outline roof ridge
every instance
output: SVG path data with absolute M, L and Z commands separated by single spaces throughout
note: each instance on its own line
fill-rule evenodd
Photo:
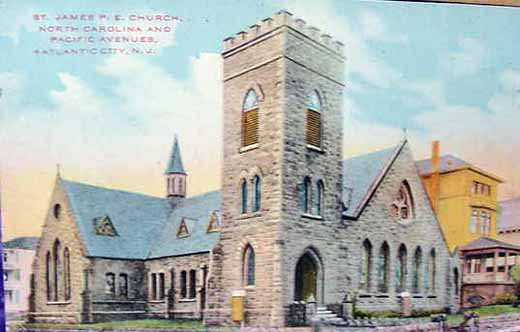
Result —
M 82 182 L 75 181 L 71 180 L 67 180 L 62 178 L 61 181 L 67 183 L 84 186 L 94 188 L 111 191 L 129 194 L 137 195 L 160 200 L 166 200 L 165 198 L 158 196 L 156 196 L 139 192 L 136 192 L 125 189 L 121 189 L 108 187 L 105 187 L 98 185 Z

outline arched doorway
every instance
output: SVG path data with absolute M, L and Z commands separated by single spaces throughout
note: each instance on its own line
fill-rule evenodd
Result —
M 318 257 L 312 252 L 309 251 L 300 257 L 297 263 L 295 273 L 295 291 L 294 295 L 295 301 L 304 301 L 306 302 L 311 298 L 318 302 L 319 298 L 319 286 L 320 270 Z

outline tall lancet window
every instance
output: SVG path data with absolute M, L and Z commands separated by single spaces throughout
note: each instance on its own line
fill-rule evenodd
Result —
M 255 254 L 253 249 L 249 244 L 244 251 L 243 268 L 243 278 L 245 286 L 251 286 L 255 284 Z
M 59 279 L 60 279 L 61 264 L 60 259 L 60 243 L 58 239 L 56 239 L 54 243 L 53 250 L 53 270 L 54 274 L 53 287 L 54 294 L 53 295 L 53 301 L 58 301 L 59 297 L 59 286 L 61 283 Z
M 258 108 L 258 98 L 256 93 L 252 88 L 247 93 L 245 97 L 243 102 L 242 113 L 242 146 L 247 146 L 252 145 L 258 143 L 258 131 L 259 127 Z
M 323 209 L 324 195 L 324 187 L 323 182 L 322 180 L 318 180 L 316 184 L 316 191 L 315 210 L 315 214 L 319 216 L 322 216 Z
M 421 284 L 422 259 L 422 251 L 420 247 L 417 247 L 415 251 L 414 257 L 413 270 L 413 292 L 418 294 L 421 290 L 420 284 Z
M 65 300 L 68 301 L 71 299 L 71 285 L 70 264 L 70 253 L 68 248 L 65 248 L 64 253 L 64 276 L 65 296 Z
M 252 212 L 256 212 L 260 211 L 261 203 L 261 180 L 259 176 L 255 175 L 252 180 Z
M 405 245 L 401 244 L 399 248 L 396 263 L 395 269 L 396 283 L 396 288 L 398 292 L 402 292 L 406 290 L 407 270 L 407 250 Z
M 240 213 L 244 214 L 247 213 L 247 196 L 248 198 L 247 191 L 247 181 L 244 179 L 242 179 L 240 183 Z
M 322 142 L 322 106 L 320 97 L 317 91 L 313 90 L 308 96 L 306 105 L 307 109 L 306 120 L 306 143 L 311 146 L 321 148 Z
M 388 243 L 384 242 L 380 249 L 378 259 L 378 288 L 379 292 L 388 292 L 388 286 L 389 264 L 389 248 Z

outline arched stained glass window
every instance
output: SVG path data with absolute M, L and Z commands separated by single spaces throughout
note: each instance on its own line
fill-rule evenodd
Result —
M 322 111 L 321 99 L 317 91 L 313 90 L 307 97 L 306 105 L 307 109 L 306 132 L 306 143 L 311 146 L 321 148 L 322 142 L 322 119 L 321 115 Z
M 105 278 L 105 292 L 107 295 L 114 296 L 116 287 L 115 284 L 115 274 L 113 273 L 106 273 Z
M 51 253 L 48 251 L 46 255 L 46 276 L 45 274 L 46 280 L 46 289 L 47 301 L 51 301 L 52 299 L 51 280 L 51 262 L 52 258 L 51 257 Z
M 244 284 L 247 286 L 251 286 L 255 284 L 255 254 L 253 249 L 249 244 L 244 251 L 243 270 L 243 274 Z
M 316 191 L 315 210 L 315 214 L 319 216 L 322 216 L 324 199 L 324 187 L 323 182 L 324 181 L 320 180 L 316 182 Z
M 412 220 L 414 214 L 413 207 L 413 199 L 411 193 L 410 187 L 407 181 L 403 181 L 401 184 L 396 196 L 394 200 L 391 205 L 391 209 L 392 215 L 399 219 L 401 221 L 408 221 Z
M 380 249 L 378 259 L 378 288 L 379 292 L 384 292 L 384 293 L 388 292 L 388 285 L 389 263 L 389 248 L 388 243 L 384 242 Z
M 405 245 L 401 244 L 398 251 L 398 255 L 396 261 L 395 273 L 396 275 L 396 288 L 398 292 L 402 292 L 406 290 L 407 270 L 407 250 Z
M 436 254 L 435 249 L 432 249 L 429 256 L 428 261 L 428 268 L 426 272 L 426 276 L 425 285 L 427 290 L 432 293 L 436 291 Z
M 58 239 L 56 239 L 54 243 L 53 250 L 53 270 L 54 274 L 53 287 L 54 294 L 53 295 L 53 301 L 58 301 L 59 297 L 60 273 L 61 268 L 60 263 L 61 265 L 60 258 L 60 243 Z
M 126 298 L 128 297 L 128 275 L 124 273 L 120 274 L 119 275 L 119 281 L 118 286 L 119 296 Z
M 261 180 L 259 176 L 255 175 L 252 180 L 252 212 L 256 212 L 260 211 L 261 205 Z
M 181 298 L 184 299 L 187 297 L 187 272 L 183 270 L 180 274 L 180 284 Z
M 65 296 L 65 300 L 68 301 L 71 299 L 71 286 L 70 265 L 70 256 L 69 249 L 65 247 L 64 252 L 64 276 Z
M 312 191 L 312 187 L 310 178 L 308 176 L 304 178 L 303 183 L 298 184 L 298 192 L 299 206 L 302 213 L 310 213 L 311 205 Z
M 242 109 L 242 146 L 247 146 L 258 143 L 258 130 L 259 126 L 258 115 L 258 98 L 256 92 L 251 88 L 247 93 L 244 99 Z
M 370 288 L 372 269 L 372 246 L 369 240 L 367 239 L 363 242 L 362 251 L 361 277 L 360 284 L 360 288 L 369 293 Z
M 248 198 L 247 189 L 247 181 L 244 179 L 242 179 L 240 183 L 240 213 L 244 214 L 247 213 L 247 196 Z
M 190 299 L 194 299 L 196 296 L 196 270 L 190 270 L 189 273 L 189 297 Z
M 421 281 L 422 259 L 422 251 L 420 247 L 417 247 L 415 251 L 414 257 L 413 270 L 413 285 L 412 285 L 414 294 L 415 293 L 419 293 L 421 289 L 420 288 Z

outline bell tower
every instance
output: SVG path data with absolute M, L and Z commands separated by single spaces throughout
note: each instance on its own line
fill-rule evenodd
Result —
M 187 174 L 184 169 L 179 145 L 177 136 L 175 136 L 167 167 L 165 171 L 166 189 L 166 196 L 169 200 L 172 207 L 173 208 L 182 200 L 186 197 L 186 180 Z
M 319 232 L 330 232 L 327 223 L 341 222 L 343 109 L 344 67 L 343 45 L 286 11 L 281 11 L 224 40 L 223 51 L 223 158 L 221 204 L 221 238 L 213 257 L 212 274 L 209 287 L 210 314 L 221 315 L 214 321 L 231 322 L 230 297 L 242 293 L 245 297 L 246 326 L 283 326 L 285 321 L 285 307 L 296 299 L 294 275 L 299 258 L 313 240 L 322 241 L 325 236 Z M 302 184 L 308 183 L 308 197 L 302 207 Z M 318 284 L 316 297 L 319 302 L 323 302 L 324 293 L 322 285 Z M 311 252 L 308 257 L 319 257 Z

